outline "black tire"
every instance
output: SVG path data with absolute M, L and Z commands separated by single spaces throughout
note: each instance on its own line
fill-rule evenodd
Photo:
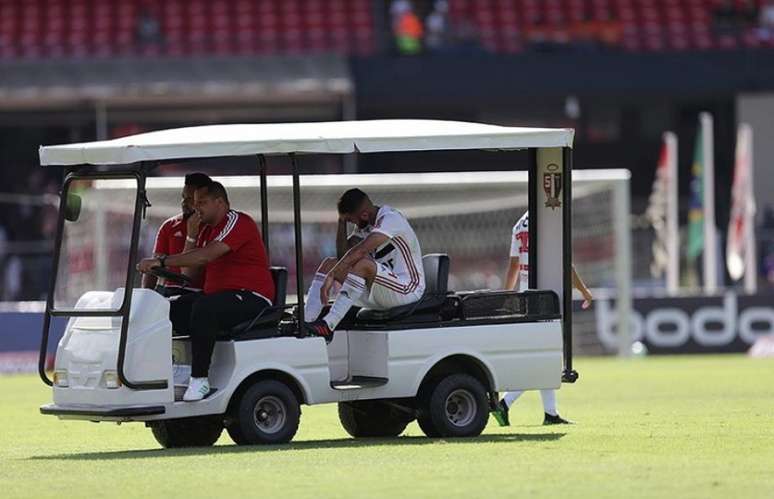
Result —
M 414 417 L 403 413 L 383 401 L 374 400 L 366 401 L 344 402 L 338 403 L 338 411 L 340 420 L 343 427 L 354 438 L 370 437 L 395 437 L 401 434 Z
M 292 440 L 298 429 L 300 418 L 300 407 L 299 402 L 292 390 L 284 383 L 274 380 L 261 380 L 246 390 L 237 403 L 232 420 L 227 431 L 234 442 L 239 445 L 278 444 L 286 443 Z
M 441 379 L 429 392 L 429 398 L 425 409 L 433 429 L 442 437 L 472 437 L 480 435 L 487 423 L 489 415 L 487 393 L 483 384 L 475 378 L 466 374 L 452 374 Z
M 416 418 L 418 425 L 424 434 L 429 438 L 437 438 L 441 436 L 439 430 L 435 427 L 430 415 L 429 408 L 430 396 L 435 385 L 436 384 L 431 383 L 427 386 L 423 386 L 416 398 L 417 413 Z
M 229 436 L 235 444 L 240 445 L 247 445 L 249 444 L 242 432 L 237 420 L 235 419 L 226 425 L 226 430 Z
M 154 437 L 161 446 L 165 448 L 198 447 L 212 446 L 219 438 L 223 430 L 222 420 L 216 417 L 196 417 L 190 418 L 167 420 L 155 422 L 150 425 Z
M 440 432 L 435 427 L 429 415 L 421 414 L 417 414 L 417 421 L 418 425 L 425 435 L 429 438 L 437 438 L 441 436 Z

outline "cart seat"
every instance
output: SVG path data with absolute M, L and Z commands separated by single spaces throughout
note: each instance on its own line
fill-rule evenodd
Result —
M 383 310 L 364 308 L 357 313 L 355 324 L 369 324 L 390 322 L 400 320 L 423 322 L 438 320 L 438 314 L 445 301 L 448 289 L 448 279 L 450 260 L 447 254 L 429 254 L 424 256 L 422 260 L 425 278 L 425 291 L 421 299 L 414 303 Z
M 256 339 L 262 337 L 278 336 L 278 325 L 283 316 L 286 302 L 288 270 L 284 267 L 271 267 L 270 270 L 275 286 L 275 297 L 273 306 L 266 308 L 257 316 L 250 321 L 246 321 L 220 333 L 218 339 L 230 340 L 237 339 Z

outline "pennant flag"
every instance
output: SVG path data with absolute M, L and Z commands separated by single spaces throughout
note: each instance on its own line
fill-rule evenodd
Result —
M 652 191 L 646 212 L 646 216 L 654 230 L 655 236 L 652 246 L 653 257 L 650 268 L 652 277 L 657 278 L 663 276 L 667 268 L 668 263 L 667 220 L 668 199 L 670 182 L 672 181 L 668 167 L 669 151 L 666 140 L 662 145 Z
M 730 277 L 734 280 L 738 280 L 747 272 L 752 272 L 757 277 L 754 258 L 748 258 L 748 253 L 754 250 L 754 242 L 753 227 L 755 211 L 755 205 L 752 181 L 752 135 L 750 127 L 746 125 L 740 125 L 738 132 L 732 192 L 732 203 L 728 229 L 726 255 L 726 263 Z

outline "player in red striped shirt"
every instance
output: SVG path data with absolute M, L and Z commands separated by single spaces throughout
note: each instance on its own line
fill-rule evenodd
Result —
M 415 233 L 405 216 L 390 206 L 375 206 L 366 194 L 359 189 L 350 189 L 343 194 L 338 202 L 339 222 L 337 237 L 337 258 L 326 258 L 321 264 L 310 287 L 305 307 L 305 318 L 310 321 L 307 328 L 313 333 L 330 341 L 336 327 L 352 306 L 384 310 L 418 301 L 424 293 L 425 283 L 421 249 Z M 324 317 L 318 318 L 335 282 L 342 284 L 340 290 L 329 312 Z M 347 236 L 347 223 L 355 225 L 355 229 L 351 236 Z

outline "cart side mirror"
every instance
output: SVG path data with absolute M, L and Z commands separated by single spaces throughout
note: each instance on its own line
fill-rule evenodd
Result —
M 67 193 L 67 197 L 64 209 L 64 216 L 67 221 L 73 222 L 77 222 L 81 213 L 82 201 L 81 197 L 79 195 L 71 193 Z

